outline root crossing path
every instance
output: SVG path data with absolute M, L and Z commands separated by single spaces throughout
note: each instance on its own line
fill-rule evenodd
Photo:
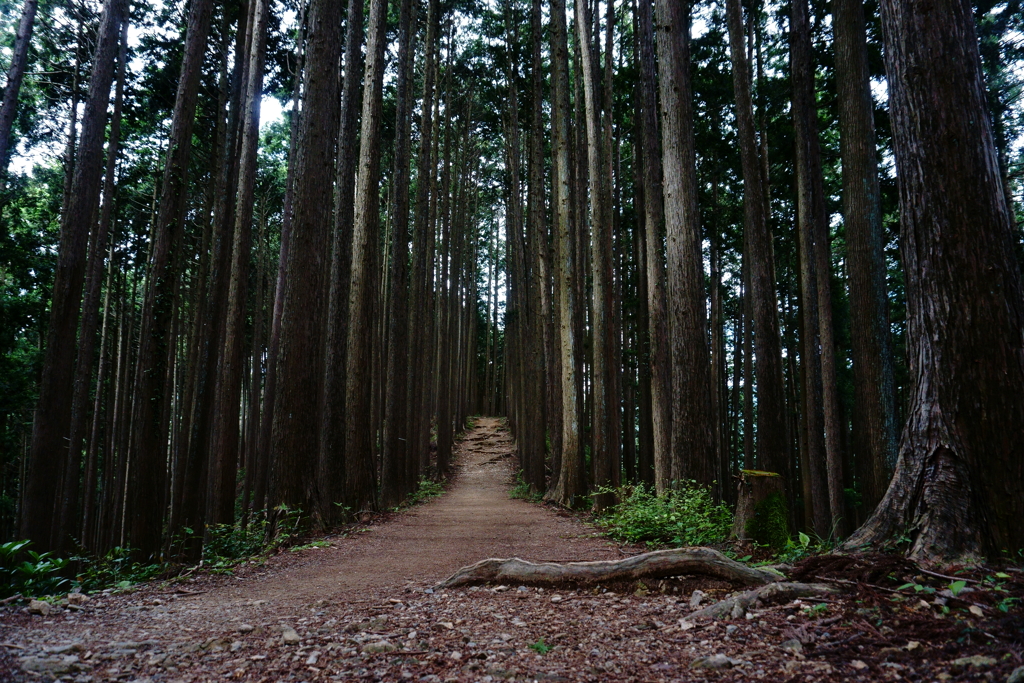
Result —
M 103 680 L 155 674 L 154 680 L 217 680 L 209 667 L 219 659 L 231 660 L 241 672 L 231 677 L 248 679 L 257 669 L 269 674 L 261 648 L 272 648 L 291 628 L 305 641 L 314 625 L 323 638 L 350 629 L 353 618 L 372 618 L 377 605 L 393 605 L 422 592 L 463 566 L 488 557 L 517 557 L 537 561 L 611 560 L 621 556 L 615 547 L 565 513 L 508 496 L 515 443 L 498 418 L 480 418 L 458 445 L 453 482 L 444 495 L 343 536 L 329 537 L 330 547 L 280 553 L 263 565 L 246 564 L 230 575 L 208 575 L 183 583 L 152 583 L 126 594 L 96 596 L 79 609 L 59 609 L 49 616 L 29 615 L 23 609 L 10 607 L 0 610 L 0 639 L 9 646 L 0 656 L 0 679 L 38 680 L 38 674 Z M 421 632 L 435 625 L 430 621 L 416 626 Z

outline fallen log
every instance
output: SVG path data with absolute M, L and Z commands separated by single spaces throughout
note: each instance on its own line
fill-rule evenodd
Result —
M 841 593 L 841 588 L 824 584 L 813 584 L 790 582 L 775 582 L 720 601 L 703 609 L 686 616 L 683 620 L 691 623 L 702 618 L 716 620 L 726 618 L 742 618 L 749 609 L 787 602 L 797 598 L 819 597 Z
M 611 561 L 570 562 L 566 563 L 533 563 L 519 558 L 499 559 L 486 559 L 460 569 L 447 579 L 437 584 L 436 588 L 448 588 L 463 585 L 493 582 L 542 585 L 553 585 L 569 583 L 593 584 L 606 582 L 648 579 L 660 579 L 682 575 L 704 575 L 743 585 L 762 585 L 783 580 L 782 576 L 772 572 L 750 567 L 730 559 L 718 551 L 707 548 L 687 548 L 655 551 Z

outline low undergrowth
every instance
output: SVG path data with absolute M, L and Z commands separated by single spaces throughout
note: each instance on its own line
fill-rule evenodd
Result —
M 715 503 L 710 488 L 688 483 L 661 496 L 643 484 L 629 485 L 614 489 L 601 489 L 601 493 L 613 493 L 619 502 L 597 517 L 598 524 L 604 527 L 608 536 L 617 540 L 633 543 L 645 543 L 652 546 L 669 544 L 679 546 L 713 545 L 725 541 L 730 531 L 733 515 L 728 506 Z

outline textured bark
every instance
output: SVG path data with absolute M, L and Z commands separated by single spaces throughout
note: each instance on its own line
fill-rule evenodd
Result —
M 1024 308 L 1020 269 L 1014 254 L 1013 232 L 988 116 L 971 3 L 964 0 L 942 0 L 925 5 L 904 0 L 885 0 L 881 6 L 897 167 L 899 171 L 902 251 L 907 280 L 909 357 L 912 382 L 909 410 L 893 481 L 874 515 L 849 539 L 847 546 L 879 545 L 904 535 L 910 536 L 909 555 L 916 560 L 958 562 L 982 557 L 997 558 L 1007 549 L 1024 547 L 1024 498 L 1020 494 L 1024 479 Z
M 316 490 L 316 461 L 321 435 L 321 402 L 323 394 L 325 362 L 324 345 L 328 300 L 322 295 L 328 288 L 330 246 L 331 204 L 323 198 L 332 196 L 334 175 L 334 152 L 339 118 L 340 86 L 337 71 L 340 55 L 341 6 L 328 0 L 312 0 L 308 16 L 308 53 L 304 79 L 304 102 L 290 174 L 294 177 L 291 231 L 284 284 L 280 339 L 276 361 L 278 374 L 270 452 L 275 465 L 272 481 L 272 506 L 283 505 L 313 513 Z
M 553 268 L 554 277 L 558 279 L 558 313 L 562 428 L 557 480 L 546 495 L 547 499 L 569 507 L 576 504 L 585 491 L 581 468 L 583 459 L 579 436 L 578 389 L 576 373 L 576 354 L 577 338 L 575 329 L 576 283 L 576 268 L 573 240 L 571 177 L 569 146 L 569 108 L 568 55 L 564 0 L 553 0 L 551 5 L 550 34 L 552 59 L 553 103 L 552 117 L 553 137 L 553 161 L 554 227 L 557 245 L 557 263 Z
M 742 585 L 766 585 L 780 580 L 779 575 L 765 570 L 756 569 L 730 559 L 718 551 L 708 548 L 689 548 L 653 551 L 614 561 L 573 562 L 567 563 L 534 563 L 517 558 L 503 559 L 487 559 L 465 567 L 438 584 L 434 588 L 450 588 L 458 586 L 494 582 L 540 585 L 559 585 L 569 583 L 589 584 L 616 581 L 634 581 L 644 579 L 657 579 L 683 575 L 695 575 L 708 576 Z
M 659 147 L 657 93 L 652 7 L 650 0 L 639 0 L 638 7 L 639 20 L 640 72 L 643 123 L 642 134 L 645 222 L 647 299 L 649 323 L 651 413 L 653 437 L 654 482 L 657 491 L 662 494 L 671 487 L 672 478 L 671 461 L 671 432 L 672 426 L 671 405 L 671 367 L 668 350 L 668 321 L 666 303 L 666 266 L 662 246 L 665 234 L 661 155 Z
M 125 12 L 125 0 L 106 0 L 98 32 L 88 96 L 81 124 L 81 138 L 72 179 L 70 195 L 62 221 L 42 376 L 24 482 L 20 536 L 34 541 L 39 551 L 52 547 L 51 530 L 62 463 L 66 457 L 66 438 L 71 415 L 73 375 L 80 308 L 87 255 L 88 237 L 99 198 L 103 163 L 103 144 L 107 112 L 121 25 Z
M 240 430 L 238 410 L 242 394 L 242 379 L 245 366 L 246 312 L 251 254 L 254 191 L 258 159 L 260 100 L 262 96 L 265 49 L 269 9 L 266 0 L 254 0 L 251 40 L 247 53 L 249 62 L 242 113 L 242 133 L 235 207 L 231 263 L 223 348 L 221 353 L 216 387 L 211 457 L 209 461 L 205 520 L 207 525 L 232 523 L 234 519 L 235 485 Z
M 755 141 L 749 62 L 745 53 L 740 0 L 730 0 L 726 3 L 736 109 L 736 117 L 744 186 L 744 261 L 749 270 L 749 288 L 745 294 L 751 298 L 752 318 L 751 322 L 756 358 L 755 367 L 758 395 L 757 451 L 759 468 L 771 471 L 785 471 L 788 452 L 786 433 L 785 398 L 782 370 L 777 299 L 775 289 L 775 266 L 771 232 L 767 222 L 764 183 Z
M 17 109 L 20 90 L 27 64 L 28 49 L 31 42 L 38 0 L 26 0 L 22 10 L 15 39 L 2 102 L 0 106 L 0 185 L 6 175 L 10 157 L 10 135 Z
M 659 76 L 661 91 L 662 157 L 664 171 L 664 203 L 667 244 L 667 264 L 668 338 L 672 390 L 671 467 L 673 482 L 692 480 L 703 486 L 711 485 L 718 477 L 712 429 L 715 418 L 709 396 L 712 391 L 701 236 L 692 106 L 693 93 L 690 80 L 689 17 L 682 3 L 665 0 L 657 0 L 658 23 L 663 30 L 658 46 Z
M 870 513 L 884 494 L 896 458 L 897 430 L 894 400 L 893 355 L 889 323 L 884 246 L 885 237 L 882 222 L 872 101 L 868 67 L 863 0 L 834 0 L 833 9 L 843 179 L 843 209 L 849 276 L 851 348 L 854 372 L 853 438 L 864 509 Z
M 843 592 L 838 587 L 826 584 L 809 584 L 781 581 L 725 599 L 685 617 L 683 621 L 691 623 L 699 619 L 738 619 L 743 617 L 749 609 L 759 608 L 775 604 L 785 603 L 797 598 L 818 597 L 834 595 Z
M 371 0 L 363 93 L 359 173 L 356 186 L 349 303 L 348 343 L 346 381 L 345 459 L 348 505 L 355 511 L 376 507 L 371 408 L 371 378 L 370 374 L 373 292 L 372 284 L 374 255 L 377 246 L 380 166 L 380 139 L 385 40 L 386 0 Z

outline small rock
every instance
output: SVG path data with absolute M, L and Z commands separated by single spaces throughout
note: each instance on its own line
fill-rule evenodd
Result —
M 735 619 L 744 618 L 746 615 L 746 611 L 744 607 L 738 602 L 734 604 L 731 614 L 731 618 Z
M 433 594 L 434 592 L 435 591 L 431 588 L 426 588 L 424 591 L 424 593 L 429 594 Z
M 909 641 L 905 647 L 906 651 L 914 651 L 920 648 L 921 646 L 920 642 L 916 641 Z
M 680 630 L 685 631 L 691 630 L 695 627 L 694 623 L 684 618 L 679 620 L 679 624 Z
M 451 622 L 438 622 L 438 625 L 448 630 L 453 630 L 455 625 Z
M 972 655 L 974 656 L 964 657 L 957 659 L 952 662 L 953 667 L 965 668 L 969 667 L 976 668 L 982 668 L 995 665 L 997 661 L 995 658 L 982 655 Z
M 984 617 L 984 613 L 980 606 L 974 605 L 969 606 L 969 612 L 973 615 L 977 617 Z
M 706 596 L 704 592 L 700 590 L 695 590 L 692 594 L 689 601 L 689 605 L 690 609 L 696 609 L 701 603 Z
M 496 593 L 508 591 L 509 587 L 505 585 L 500 585 L 491 590 Z
M 1024 683 L 1024 666 L 1022 666 L 1017 668 L 1011 673 L 1007 679 L 1006 683 Z
M 711 656 L 697 659 L 690 664 L 690 668 L 701 669 L 712 669 L 717 670 L 731 668 L 739 663 L 723 654 L 716 654 Z
M 249 633 L 254 631 L 254 627 L 250 624 L 244 623 L 238 627 L 238 631 L 242 633 Z
M 28 672 L 48 674 L 64 674 L 78 670 L 79 657 L 72 655 L 66 656 L 46 657 L 25 657 L 20 660 L 20 664 L 22 669 Z
M 518 593 L 519 592 L 526 592 L 529 590 L 528 587 L 522 585 L 517 588 Z
M 449 654 L 450 658 L 456 661 L 460 661 L 462 658 L 462 653 L 458 651 L 454 651 Z
M 738 626 L 731 624 L 726 626 L 726 633 L 727 635 L 731 635 L 737 631 L 738 630 Z
M 231 652 L 236 652 L 240 650 L 245 645 L 240 641 L 236 641 L 231 642 L 230 649 Z
M 553 595 L 550 600 L 553 603 L 558 603 L 562 601 L 563 600 L 562 596 L 558 595 Z
M 850 663 L 852 667 L 858 670 L 863 670 L 868 668 L 868 664 L 860 660 L 852 660 Z
M 368 654 L 383 653 L 394 652 L 397 648 L 396 646 L 384 640 L 366 644 L 362 648 L 362 652 Z
M 283 644 L 293 645 L 301 642 L 301 639 L 297 632 L 291 627 L 285 627 L 282 631 L 281 639 Z
M 66 598 L 69 605 L 83 605 L 90 601 L 90 597 L 79 592 L 73 592 L 68 594 Z
M 34 614 L 46 617 L 51 615 L 55 610 L 55 608 L 47 602 L 38 600 L 31 600 L 28 607 L 28 611 L 30 614 Z
M 312 666 L 316 665 L 319 657 L 320 653 L 319 651 L 313 651 L 306 660 L 305 664 L 308 666 Z
M 793 654 L 803 654 L 803 646 L 800 640 L 796 639 L 790 639 L 780 644 L 780 648 Z
M 43 648 L 45 653 L 53 655 L 62 655 L 82 651 L 82 647 L 78 642 L 64 645 L 47 647 Z

